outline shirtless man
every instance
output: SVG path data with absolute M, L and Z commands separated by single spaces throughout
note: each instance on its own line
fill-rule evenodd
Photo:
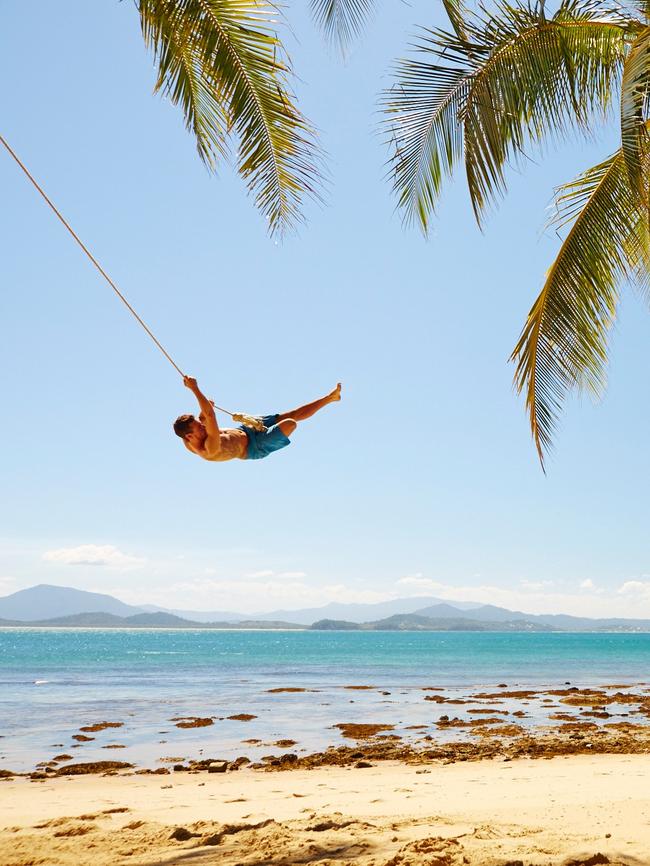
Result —
M 196 397 L 201 411 L 198 420 L 191 414 L 180 415 L 174 423 L 174 431 L 183 441 L 188 450 L 208 461 L 224 461 L 234 459 L 260 459 L 290 444 L 289 436 L 295 431 L 298 422 L 309 418 L 326 405 L 341 400 L 341 383 L 325 397 L 286 413 L 264 416 L 260 419 L 267 429 L 260 431 L 243 425 L 235 429 L 219 429 L 213 405 L 199 389 L 196 379 L 185 376 L 184 383 Z

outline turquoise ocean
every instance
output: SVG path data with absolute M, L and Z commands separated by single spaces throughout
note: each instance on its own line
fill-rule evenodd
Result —
M 544 689 L 630 683 L 644 690 L 650 677 L 650 634 L 362 632 L 42 629 L 0 629 L 0 769 L 25 770 L 64 751 L 78 760 L 127 760 L 142 766 L 158 766 L 162 758 L 258 756 L 283 750 L 273 746 L 277 740 L 295 740 L 292 752 L 311 751 L 344 741 L 333 725 L 342 722 L 383 722 L 402 728 L 433 723 L 438 708 L 422 700 L 425 687 L 460 696 L 500 687 Z M 121 727 L 92 734 L 94 739 L 80 744 L 72 739 L 80 727 L 103 721 L 123 722 Z M 182 716 L 212 717 L 214 725 L 196 729 L 178 729 L 172 720 Z M 245 721 L 227 718 L 240 713 L 256 717 Z M 279 688 L 306 689 L 298 692 L 271 692 Z M 540 722 L 532 710 L 529 724 Z

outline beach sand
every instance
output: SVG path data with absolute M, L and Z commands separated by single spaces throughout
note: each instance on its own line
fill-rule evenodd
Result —
M 628 864 L 650 864 L 650 754 L 596 754 L 561 756 L 550 759 L 487 760 L 414 764 L 380 762 L 366 768 L 333 766 L 272 772 L 244 768 L 235 773 L 174 773 L 166 776 L 134 775 L 59 777 L 39 782 L 17 777 L 0 783 L 0 862 L 3 866 L 137 864 L 218 864 L 222 866 L 295 866 L 312 863 L 327 866 L 463 866 L 467 864 Z

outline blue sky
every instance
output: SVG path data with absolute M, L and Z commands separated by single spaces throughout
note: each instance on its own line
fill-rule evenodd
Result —
M 257 611 L 424 594 L 497 603 L 534 612 L 650 616 L 647 397 L 650 320 L 641 302 L 627 292 L 613 337 L 609 389 L 599 406 L 580 399 L 569 403 L 546 478 L 540 470 L 507 358 L 559 243 L 543 226 L 553 187 L 612 152 L 617 138 L 613 126 L 591 145 L 552 146 L 509 177 L 510 194 L 480 232 L 473 221 L 461 175 L 447 188 L 431 238 L 403 228 L 385 177 L 387 152 L 379 130 L 378 95 L 419 24 L 441 24 L 443 8 L 424 3 L 384 5 L 344 64 L 327 49 L 302 7 L 286 9 L 293 31 L 284 35 L 300 79 L 295 84 L 303 109 L 319 128 L 332 175 L 327 207 L 309 206 L 307 227 L 279 244 L 270 239 L 241 182 L 228 164 L 213 178 L 203 169 L 177 109 L 151 92 L 155 76 L 132 3 L 70 1 L 43 5 L 35 17 L 21 4 L 0 4 L 4 77 L 3 132 L 172 354 L 220 405 L 257 413 L 288 409 L 344 383 L 344 400 L 300 427 L 290 447 L 266 460 L 209 465 L 189 455 L 170 429 L 173 417 L 194 407 L 179 378 L 89 265 L 10 160 L 0 154 L 0 260 L 4 420 L 1 426 L 3 496 L 0 502 L 0 595 L 43 581 L 113 594 L 131 603 L 152 602 L 172 607 Z

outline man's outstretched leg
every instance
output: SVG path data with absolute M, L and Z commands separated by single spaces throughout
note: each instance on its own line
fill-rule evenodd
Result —
M 341 383 L 338 383 L 334 390 L 324 397 L 288 412 L 278 415 L 277 424 L 290 421 L 297 422 L 305 420 L 311 417 L 321 409 L 330 403 L 339 401 L 341 398 Z M 295 424 L 293 425 L 292 432 L 295 428 Z
M 256 459 L 267 456 L 289 444 L 289 438 L 295 430 L 299 422 L 309 418 L 329 403 L 336 402 L 341 399 L 341 387 L 340 382 L 335 389 L 323 398 L 295 409 L 291 411 L 271 416 L 263 416 L 262 420 L 268 428 L 263 432 L 254 430 L 244 427 L 249 439 L 247 455 L 247 459 Z

